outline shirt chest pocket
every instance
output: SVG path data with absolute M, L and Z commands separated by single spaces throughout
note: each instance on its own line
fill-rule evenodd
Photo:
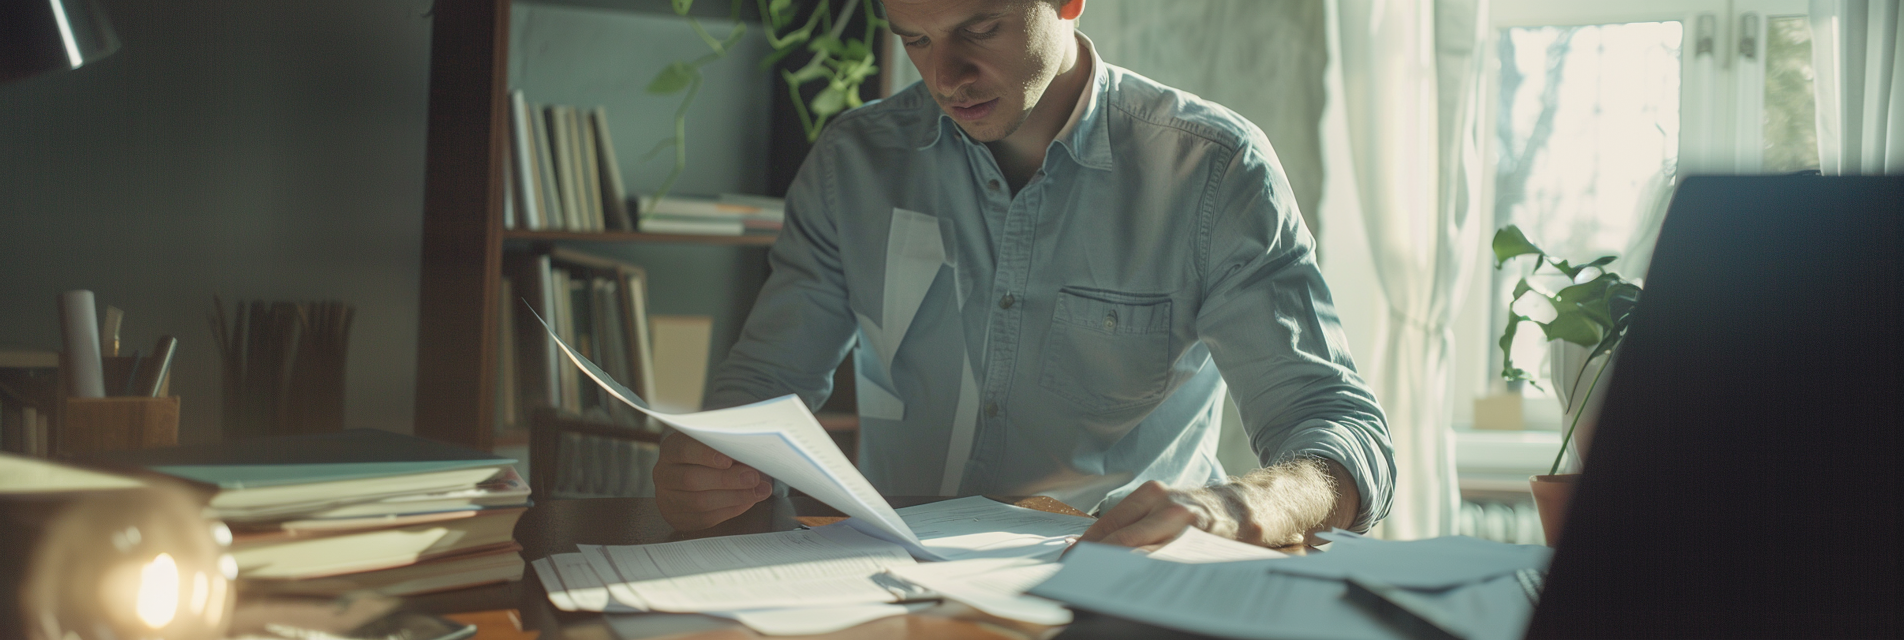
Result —
M 1172 301 L 1164 294 L 1130 294 L 1100 290 L 1066 287 L 1057 294 L 1053 318 L 1045 344 L 1041 387 L 1094 413 L 1112 413 L 1157 401 L 1165 393 L 1171 368 L 1170 351 Z

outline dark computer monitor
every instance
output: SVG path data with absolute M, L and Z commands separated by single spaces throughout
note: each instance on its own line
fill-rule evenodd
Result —
M 1899 433 L 1904 402 L 1900 338 L 1903 329 L 1904 177 L 1691 177 L 1678 189 L 1666 217 L 1640 303 L 1611 379 L 1596 435 L 1528 637 L 1899 637 L 1904 595 L 1899 589 L 1900 551 Z

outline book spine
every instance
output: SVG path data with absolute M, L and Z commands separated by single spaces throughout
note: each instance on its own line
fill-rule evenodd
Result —
M 575 211 L 572 162 L 572 152 L 570 148 L 570 139 L 560 105 L 550 105 L 545 108 L 545 114 L 548 124 L 552 161 L 552 171 L 554 175 L 557 194 L 560 201 L 560 223 L 556 228 L 563 230 L 580 230 L 575 227 Z
M 497 422 L 499 430 L 517 428 L 521 423 L 517 401 L 520 395 L 517 381 L 518 359 L 514 308 L 512 302 L 515 297 L 513 277 L 506 274 L 500 279 L 500 298 L 497 310 L 498 335 Z
M 614 229 L 622 231 L 634 231 L 635 227 L 628 207 L 626 187 L 621 174 L 605 108 L 599 106 L 594 109 L 594 123 L 601 147 L 602 172 L 605 178 L 605 192 L 603 197 L 608 209 L 609 220 Z
M 573 108 L 565 105 L 557 106 L 557 115 L 563 148 L 563 158 L 562 163 L 565 201 L 568 218 L 568 229 L 572 231 L 586 231 L 590 230 L 586 220 L 586 204 L 583 198 L 582 175 L 579 159 L 581 155 L 579 139 L 574 125 Z
M 536 326 L 531 329 L 536 332 L 541 347 L 540 358 L 542 366 L 541 377 L 544 395 L 540 400 L 543 406 L 560 407 L 560 372 L 565 363 L 554 341 L 542 327 Z M 536 257 L 535 266 L 540 287 L 537 293 L 537 304 L 543 320 L 553 326 L 559 327 L 554 294 L 555 274 L 549 255 L 543 254 Z
M 539 229 L 561 229 L 561 206 L 558 183 L 555 178 L 552 132 L 545 114 L 547 109 L 539 105 L 529 107 L 528 114 L 534 139 L 535 151 L 535 172 L 537 183 L 536 190 L 540 198 L 539 209 L 542 225 Z
M 587 218 L 590 231 L 600 232 L 605 230 L 605 208 L 602 198 L 601 178 L 599 168 L 599 152 L 597 139 L 586 112 L 575 111 L 576 128 L 580 142 L 581 156 L 578 160 L 578 165 L 581 169 L 584 196 L 583 200 L 587 205 Z
M 524 93 L 518 90 L 511 92 L 511 142 L 514 192 L 519 221 L 524 229 L 543 229 L 543 222 L 538 206 L 537 170 L 534 162 L 536 155 L 528 104 Z
M 631 357 L 634 363 L 635 384 L 631 388 L 641 395 L 644 401 L 652 403 L 654 395 L 655 375 L 652 343 L 647 312 L 647 299 L 645 270 L 631 269 L 626 278 L 628 313 L 632 324 L 631 337 Z

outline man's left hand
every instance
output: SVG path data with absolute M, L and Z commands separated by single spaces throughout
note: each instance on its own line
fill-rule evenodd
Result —
M 1173 490 L 1154 480 L 1143 484 L 1101 517 L 1081 536 L 1080 541 L 1155 550 L 1175 540 L 1191 527 L 1209 530 L 1216 524 L 1217 515 L 1186 491 Z
M 1360 497 L 1353 480 L 1337 461 L 1319 458 L 1300 458 L 1258 470 L 1228 483 L 1196 489 L 1172 489 L 1156 481 L 1146 482 L 1107 512 L 1083 534 L 1079 540 L 1154 550 L 1177 539 L 1192 526 L 1222 537 L 1267 547 L 1299 546 L 1317 531 L 1349 526 L 1360 507 Z

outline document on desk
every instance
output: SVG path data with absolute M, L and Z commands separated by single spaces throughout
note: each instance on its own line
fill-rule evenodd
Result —
M 1478 582 L 1524 569 L 1544 570 L 1551 560 L 1552 550 L 1544 546 L 1508 544 L 1464 536 L 1452 536 L 1410 541 L 1389 541 L 1358 536 L 1333 536 L 1328 552 L 1290 558 L 1274 563 L 1272 571 L 1317 578 L 1344 579 L 1352 575 L 1367 577 L 1389 585 L 1409 589 L 1444 589 Z
M 1278 551 L 1218 536 L 1193 527 L 1188 529 L 1177 539 L 1149 554 L 1149 558 L 1184 563 L 1230 562 L 1246 560 L 1263 560 L 1285 558 L 1289 556 Z
M 593 569 L 586 558 L 580 553 L 562 553 L 535 560 L 531 563 L 552 603 L 559 609 L 566 611 L 609 612 L 635 612 L 640 610 L 618 603 L 609 595 L 606 584 Z
M 1062 569 L 1050 579 L 1032 588 L 1029 593 L 1106 614 L 1200 634 L 1243 639 L 1298 637 L 1327 640 L 1406 638 L 1344 598 L 1347 589 L 1343 582 L 1270 572 L 1268 568 L 1289 559 L 1210 563 L 1185 563 L 1156 559 L 1128 549 L 1083 542 L 1066 554 Z
M 647 545 L 576 545 L 590 568 L 603 579 L 606 592 L 615 602 L 635 610 L 691 612 L 888 603 L 907 597 L 907 592 L 876 578 L 890 569 L 916 564 L 904 548 L 838 524 L 815 529 L 720 537 Z
M 651 410 L 641 398 L 563 342 L 545 321 L 545 329 L 564 354 L 602 389 L 633 408 L 654 417 L 722 453 L 790 485 L 852 517 L 856 529 L 901 545 L 923 558 L 940 559 L 920 546 L 918 538 L 845 456 L 798 397 L 791 395 L 738 407 L 687 414 L 665 414 Z
M 903 580 L 992 615 L 1036 624 L 1059 625 L 1071 623 L 1072 613 L 1060 603 L 1043 597 L 1028 595 L 1027 591 L 1048 579 L 1062 568 L 1060 564 L 1012 558 L 985 558 L 979 559 L 917 564 L 889 569 L 891 574 Z
M 972 496 L 898 509 L 897 513 L 922 542 L 924 547 L 940 558 L 950 560 L 985 558 L 1030 558 L 1053 560 L 1094 522 L 1093 518 L 1045 512 L 1003 503 L 981 496 Z
M 888 617 L 905 615 L 930 608 L 934 603 L 911 603 L 907 604 L 874 604 L 811 608 L 779 609 L 760 609 L 740 611 L 704 612 L 704 615 L 733 619 L 764 635 L 812 635 L 836 632 Z

